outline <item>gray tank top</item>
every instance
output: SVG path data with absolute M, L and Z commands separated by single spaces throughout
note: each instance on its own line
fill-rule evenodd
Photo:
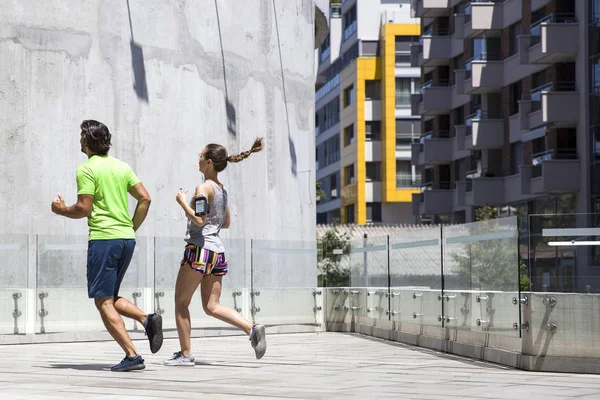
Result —
M 185 241 L 190 244 L 218 253 L 226 252 L 219 236 L 220 231 L 225 219 L 227 203 L 227 191 L 219 186 L 214 182 L 210 180 L 208 182 L 213 186 L 215 194 L 213 201 L 210 205 L 210 210 L 207 215 L 205 224 L 201 227 L 195 225 L 192 221 L 188 220 Z M 193 208 L 192 201 L 189 205 Z

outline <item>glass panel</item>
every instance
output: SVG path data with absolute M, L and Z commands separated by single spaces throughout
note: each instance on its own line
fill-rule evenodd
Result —
M 437 297 L 441 295 L 441 256 L 440 227 L 411 230 L 390 236 L 390 286 L 392 310 L 397 312 L 392 319 L 403 322 L 403 330 L 412 328 L 417 329 L 421 325 L 428 327 L 433 327 L 434 331 L 428 331 L 429 335 L 441 335 L 441 330 L 436 332 L 435 329 L 443 327 L 440 318 L 442 314 L 441 304 Z M 420 333 L 419 329 L 413 333 Z
M 155 312 L 160 313 L 163 319 L 163 329 L 176 331 L 175 316 L 175 305 L 174 301 L 176 280 L 186 245 L 182 238 L 155 237 L 154 288 L 154 302 Z M 249 296 L 249 290 L 245 290 L 246 274 L 245 256 L 246 248 L 244 239 L 222 239 L 228 264 L 228 274 L 223 278 L 222 285 L 221 303 L 234 309 L 242 314 L 245 318 L 250 319 Z M 192 336 L 197 336 L 200 332 L 193 330 L 198 329 L 215 328 L 237 330 L 229 325 L 206 315 L 203 309 L 199 288 L 191 301 L 189 308 L 192 327 Z
M 600 293 L 599 259 L 594 257 L 600 248 L 600 214 L 548 214 L 546 215 L 530 215 L 530 274 L 532 282 L 532 292 L 530 298 L 531 313 L 528 317 L 531 337 L 536 338 L 547 337 L 556 327 L 560 327 L 552 337 L 552 355 L 567 356 L 574 354 L 589 354 L 597 349 L 598 337 L 598 329 L 596 321 L 598 295 L 587 295 Z M 535 344 L 542 346 L 543 342 Z
M 513 304 L 513 298 L 519 296 L 518 228 L 516 216 L 466 224 L 444 227 L 444 312 L 446 327 L 465 330 L 492 332 L 495 334 L 519 337 L 521 331 L 513 329 L 513 324 L 520 321 L 519 307 Z
M 598 260 L 594 257 L 600 247 L 600 241 L 599 214 L 547 214 L 547 215 L 530 215 L 530 234 L 529 238 L 530 254 L 529 268 L 531 281 L 532 291 L 537 292 L 589 293 L 600 293 L 600 274 L 598 274 Z
M 315 241 L 288 241 L 266 240 L 252 240 L 252 276 L 251 309 L 253 319 L 266 325 L 279 324 L 316 324 L 315 303 L 313 292 L 317 282 L 317 249 Z
M 25 328 L 27 301 L 28 265 L 28 235 L 0 234 L 0 268 L 2 271 L 2 278 L 0 282 L 0 334 L 25 334 Z
M 389 320 L 390 310 L 389 306 L 388 267 L 388 259 L 387 236 L 355 239 L 351 241 L 351 272 L 350 309 L 354 316 L 366 317 Z
M 79 332 L 84 331 L 104 331 L 105 329 L 92 299 L 88 299 L 86 273 L 88 240 L 87 236 L 65 236 L 39 235 L 37 245 L 38 260 L 37 264 L 36 315 L 35 333 Z M 133 257 L 121 286 L 119 295 L 128 299 L 143 309 L 146 283 L 146 238 L 138 238 Z M 143 331 L 143 326 L 128 318 L 125 322 L 127 330 L 136 330 Z

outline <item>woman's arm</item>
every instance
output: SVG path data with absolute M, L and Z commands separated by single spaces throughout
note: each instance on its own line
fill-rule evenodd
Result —
M 186 215 L 186 217 L 196 225 L 200 227 L 204 226 L 206 219 L 206 215 L 202 216 L 196 216 L 194 210 L 188 205 L 185 193 L 181 189 L 175 198 L 184 211 Z M 208 184 L 204 183 L 197 186 L 194 195 L 192 199 L 202 196 L 206 197 L 210 204 L 209 199 L 214 198 L 214 189 Z
M 230 214 L 230 210 L 228 204 L 226 207 L 226 212 L 225 216 L 224 221 L 221 228 L 224 229 L 228 229 L 230 226 L 230 219 L 231 221 Z

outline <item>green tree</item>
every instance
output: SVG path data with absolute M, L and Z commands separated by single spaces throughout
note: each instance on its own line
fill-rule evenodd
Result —
M 477 241 L 461 245 L 461 249 L 451 254 L 451 258 L 457 267 L 457 276 L 461 287 L 467 286 L 473 289 L 490 290 L 515 290 L 518 283 L 522 290 L 529 290 L 529 278 L 524 272 L 526 265 L 520 258 L 518 254 L 518 248 L 512 240 L 500 239 Z M 469 226 L 469 235 L 474 236 L 498 231 L 501 227 L 496 208 L 486 205 L 476 210 L 475 215 L 477 223 Z M 519 271 L 519 282 L 517 283 L 517 267 Z
M 343 260 L 348 261 L 348 256 L 350 248 L 350 240 L 347 234 L 339 232 L 334 224 L 334 227 L 323 234 L 317 241 L 317 245 L 320 253 L 318 263 L 319 274 L 318 277 L 318 286 L 333 287 L 342 287 L 349 286 L 350 282 L 350 271 L 348 263 Z M 334 250 L 341 250 L 341 254 L 335 254 Z
M 317 202 L 326 198 L 325 192 L 322 189 L 322 182 L 318 180 L 316 182 L 316 196 Z

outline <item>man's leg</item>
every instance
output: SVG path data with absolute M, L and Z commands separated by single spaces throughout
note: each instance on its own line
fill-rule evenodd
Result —
M 147 316 L 144 312 L 135 305 L 125 298 L 118 296 L 114 298 L 114 307 L 119 314 L 126 317 L 133 319 L 139 322 L 143 325 L 145 324 Z
M 151 352 L 155 353 L 159 351 L 163 343 L 162 320 L 161 316 L 157 314 L 150 314 L 146 315 L 143 311 L 127 299 L 118 296 L 119 291 L 126 272 L 132 259 L 136 243 L 134 239 L 125 239 L 121 241 L 122 245 L 122 250 L 117 267 L 117 276 L 114 288 L 114 305 L 117 312 L 122 315 L 138 321 L 143 325 L 148 338 Z
M 123 320 L 117 311 L 114 306 L 114 302 L 112 297 L 100 297 L 94 299 L 96 306 L 99 311 L 106 329 L 129 357 L 135 357 L 137 354 L 136 350 L 126 329 Z

